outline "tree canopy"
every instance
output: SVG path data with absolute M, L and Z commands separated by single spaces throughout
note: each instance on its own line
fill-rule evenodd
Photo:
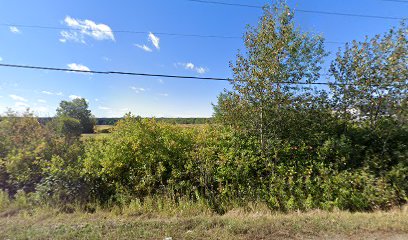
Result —
M 92 111 L 87 108 L 89 107 L 87 102 L 86 99 L 82 98 L 77 98 L 70 101 L 62 101 L 60 104 L 59 108 L 57 109 L 57 113 L 56 117 L 68 117 L 73 118 L 79 120 L 82 127 L 83 134 L 84 133 L 93 133 L 93 128 L 96 122 L 94 117 L 91 112 Z
M 333 107 L 339 118 L 349 121 L 352 120 L 367 120 L 372 127 L 381 119 L 385 117 L 391 117 L 398 120 L 402 125 L 407 123 L 407 115 L 408 65 L 408 27 L 403 21 L 398 28 L 394 28 L 382 35 L 377 35 L 371 38 L 366 38 L 363 42 L 354 41 L 350 44 L 346 44 L 344 50 L 340 50 L 331 65 L 330 72 L 334 79 L 333 83 L 331 86 Z
M 266 7 L 258 25 L 254 27 L 249 27 L 244 37 L 246 50 L 244 54 L 238 52 L 236 62 L 230 64 L 233 73 L 232 90 L 226 90 L 219 96 L 218 103 L 215 107 L 215 116 L 223 122 L 232 126 L 257 138 L 262 146 L 262 152 L 266 152 L 270 145 L 270 141 L 280 140 L 291 134 L 297 134 L 303 123 L 309 126 L 317 121 L 305 122 L 307 117 L 301 114 L 303 109 L 315 108 L 316 103 L 320 105 L 320 101 L 316 101 L 311 87 L 306 85 L 299 86 L 299 83 L 312 83 L 319 79 L 322 61 L 326 54 L 324 49 L 322 37 L 305 32 L 301 32 L 294 24 L 294 13 L 285 4 L 279 4 L 270 7 Z

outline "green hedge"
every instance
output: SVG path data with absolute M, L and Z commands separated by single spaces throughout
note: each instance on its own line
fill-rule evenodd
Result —
M 62 136 L 52 128 L 41 125 L 32 115 L 21 118 L 6 118 L 0 124 L 0 188 L 12 197 L 22 191 L 34 195 L 39 202 L 56 205 L 75 203 L 86 204 L 94 201 L 106 206 L 126 204 L 134 200 L 141 201 L 162 196 L 176 202 L 181 199 L 205 203 L 216 211 L 222 213 L 231 208 L 255 202 L 267 204 L 271 209 L 282 211 L 336 208 L 355 211 L 365 211 L 390 208 L 405 203 L 408 189 L 407 130 L 385 121 L 382 129 L 372 130 L 368 127 L 351 125 L 347 134 L 331 135 L 319 135 L 310 143 L 306 142 L 293 144 L 288 141 L 276 141 L 270 151 L 271 159 L 263 158 L 258 141 L 227 127 L 213 124 L 190 128 L 129 116 L 117 123 L 110 134 L 101 138 L 82 139 L 70 135 Z

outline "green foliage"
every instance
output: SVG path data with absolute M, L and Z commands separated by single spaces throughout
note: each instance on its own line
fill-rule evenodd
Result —
M 64 136 L 70 138 L 79 137 L 83 131 L 83 129 L 80 121 L 77 119 L 63 115 L 59 117 L 58 117 L 47 123 L 48 126 L 52 129 L 59 135 Z
M 46 159 L 49 155 L 47 147 L 49 140 L 49 134 L 31 113 L 27 112 L 22 115 L 24 116 L 17 116 L 14 112 L 9 112 L 6 118 L 0 122 L 0 149 L 3 151 L 0 151 L 0 187 L 7 190 L 13 195 L 18 189 L 22 189 L 27 192 L 31 192 L 35 190 L 35 186 L 41 179 L 41 168 L 39 164 L 42 160 Z
M 331 74 L 335 79 L 331 88 L 333 95 L 332 101 L 335 112 L 341 119 L 358 121 L 367 120 L 373 128 L 375 127 L 378 121 L 385 117 L 397 119 L 401 125 L 407 124 L 407 103 L 408 98 L 407 94 L 408 86 L 407 82 L 408 76 L 408 28 L 405 22 L 402 22 L 399 28 L 394 28 L 383 35 L 377 35 L 369 40 L 368 36 L 365 41 L 361 42 L 354 41 L 350 44 L 346 44 L 344 50 L 338 52 L 336 59 L 332 62 L 330 70 Z
M 82 173 L 83 167 L 83 163 L 80 157 L 83 155 L 83 147 L 81 142 L 75 141 L 66 145 L 66 148 L 61 148 L 59 153 L 55 152 L 55 153 L 50 160 L 42 163 L 42 167 L 43 177 L 40 183 L 36 187 L 36 191 L 43 200 L 49 203 L 55 204 L 80 203 L 85 203 L 91 200 L 89 192 L 89 185 Z M 59 144 L 63 145 L 65 144 L 61 143 Z
M 35 192 L 28 197 L 31 205 L 40 202 L 64 206 L 65 211 L 69 211 L 68 204 L 91 203 L 95 201 L 107 206 L 126 206 L 135 200 L 140 202 L 137 208 L 146 207 L 149 199 L 168 199 L 176 204 L 179 201 L 199 202 L 207 205 L 216 212 L 222 213 L 236 207 L 244 207 L 251 203 L 264 203 L 272 209 L 281 211 L 306 210 L 315 208 L 330 209 L 336 208 L 357 211 L 387 209 L 406 201 L 408 169 L 406 159 L 406 132 L 389 122 L 382 127 L 393 133 L 388 140 L 390 144 L 383 150 L 383 146 L 374 143 L 383 137 L 380 132 L 371 133 L 368 129 L 356 124 L 348 134 L 326 136 L 317 133 L 313 142 L 276 142 L 268 154 L 274 158 L 273 162 L 265 161 L 260 149 L 258 139 L 231 128 L 219 125 L 206 125 L 199 128 L 186 128 L 175 125 L 157 122 L 153 119 L 143 119 L 129 115 L 115 125 L 112 133 L 103 138 L 68 141 L 58 135 L 53 135 L 46 144 L 47 154 L 38 151 L 30 155 L 31 159 L 39 159 L 26 166 L 21 164 L 14 167 L 3 168 L 7 180 L 2 182 L 2 189 L 12 192 L 22 191 Z M 10 155 L 1 162 L 7 166 L 21 155 Z M 19 118 L 14 124 L 26 121 L 35 124 L 32 118 Z M 21 147 L 25 149 L 31 146 L 32 142 L 26 141 Z M 48 129 L 39 125 L 42 132 Z M 399 131 L 391 130 L 394 125 Z M 27 182 L 32 183 L 28 189 Z M 4 124 L 12 120 L 5 120 Z
M 88 108 L 88 104 L 85 98 L 77 98 L 70 101 L 62 101 L 60 104 L 59 108 L 57 110 L 57 117 L 67 117 L 76 119 L 80 121 L 82 128 L 83 133 L 93 133 L 93 128 L 96 123 L 96 121 Z
M 230 125 L 242 132 L 258 138 L 262 152 L 265 157 L 270 158 L 269 152 L 274 146 L 275 140 L 296 139 L 302 140 L 309 137 L 308 132 L 321 128 L 315 115 L 324 114 L 329 115 L 324 103 L 325 94 L 313 93 L 311 87 L 306 85 L 302 87 L 297 83 L 313 83 L 319 78 L 322 60 L 326 54 L 323 45 L 323 38 L 307 33 L 303 33 L 294 26 L 294 13 L 285 4 L 278 4 L 271 7 L 266 7 L 257 27 L 249 27 L 244 37 L 246 50 L 245 54 L 238 53 L 236 63 L 231 65 L 234 77 L 231 81 L 232 91 L 226 91 L 219 96 L 218 104 L 215 108 L 216 117 L 223 123 Z
M 117 123 L 112 134 L 108 138 L 100 140 L 93 139 L 85 143 L 84 169 L 87 175 L 96 178 L 100 178 L 109 183 L 108 186 L 104 185 L 100 186 L 103 188 L 113 189 L 113 191 L 128 193 L 142 198 L 148 195 L 158 193 L 168 187 L 173 189 L 173 193 L 185 191 L 183 180 L 188 178 L 184 169 L 188 164 L 188 154 L 191 150 L 193 142 L 191 133 L 171 125 L 161 123 L 157 124 L 155 120 L 135 118 L 129 115 Z
M 408 127 L 406 123 L 406 61 L 407 45 L 404 23 L 399 30 L 392 30 L 384 36 L 347 46 L 344 53 L 339 53 L 331 68 L 332 73 L 338 85 L 333 85 L 331 94 L 306 87 L 298 88 L 298 83 L 315 81 L 319 76 L 321 58 L 325 56 L 322 39 L 300 31 L 294 27 L 293 14 L 288 8 L 275 6 L 272 10 L 266 9 L 258 27 L 248 29 L 245 40 L 247 55 L 238 54 L 237 62 L 232 65 L 234 76 L 231 90 L 220 95 L 218 104 L 215 108 L 217 123 L 188 128 L 175 125 L 173 119 L 143 119 L 129 114 L 117 122 L 109 134 L 100 138 L 79 138 L 81 131 L 92 132 L 94 121 L 85 99 L 76 99 L 71 102 L 62 101 L 56 118 L 45 125 L 27 111 L 21 117 L 11 112 L 0 121 L 0 209 L 10 205 L 9 196 L 23 209 L 41 203 L 60 206 L 66 211 L 73 211 L 76 203 L 93 212 L 92 204 L 96 203 L 103 207 L 109 207 L 115 212 L 145 212 L 149 209 L 168 211 L 172 208 L 179 209 L 188 202 L 223 214 L 232 208 L 258 204 L 266 205 L 273 210 L 284 211 L 307 210 L 317 208 L 331 210 L 335 208 L 354 211 L 368 211 L 390 208 L 406 203 L 408 191 Z M 187 123 L 197 123 L 198 119 L 183 119 Z M 351 86 L 346 83 L 358 84 L 360 87 Z

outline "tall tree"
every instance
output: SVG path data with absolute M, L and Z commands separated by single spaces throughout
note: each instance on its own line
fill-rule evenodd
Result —
M 394 28 L 382 35 L 377 35 L 372 38 L 367 38 L 361 42 L 354 41 L 350 44 L 346 44 L 345 49 L 338 52 L 336 58 L 331 65 L 330 72 L 334 79 L 331 89 L 333 93 L 333 104 L 335 111 L 340 118 L 346 121 L 360 121 L 364 120 L 369 121 L 370 125 L 374 127 L 379 119 L 386 117 L 396 118 L 402 124 L 407 124 L 407 116 L 408 64 L 408 28 L 405 22 L 402 22 L 399 28 Z
M 94 117 L 91 112 L 88 108 L 89 107 L 87 101 L 83 98 L 77 98 L 70 101 L 61 101 L 59 108 L 57 110 L 57 117 L 68 117 L 73 118 L 79 120 L 82 127 L 83 134 L 84 133 L 93 133 L 93 128 L 96 122 Z
M 239 52 L 235 63 L 230 63 L 234 78 L 230 82 L 233 90 L 226 90 L 218 97 L 218 103 L 215 107 L 215 116 L 223 122 L 232 126 L 258 139 L 264 156 L 268 151 L 272 142 L 288 139 L 288 135 L 302 133 L 308 126 L 301 130 L 304 118 L 301 114 L 304 109 L 316 109 L 320 103 L 312 93 L 312 88 L 308 85 L 302 85 L 298 83 L 311 83 L 319 79 L 322 61 L 326 55 L 323 45 L 323 38 L 300 30 L 294 25 L 294 13 L 283 2 L 276 5 L 264 7 L 264 13 L 259 22 L 258 26 L 248 28 L 244 38 L 246 50 L 244 54 Z M 315 124 L 311 122 L 303 125 Z M 295 135 L 290 139 L 296 139 Z

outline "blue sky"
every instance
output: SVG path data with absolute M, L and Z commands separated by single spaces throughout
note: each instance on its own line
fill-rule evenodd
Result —
M 262 13 L 261 9 L 214 5 L 190 2 L 185 0 L 80 1 L 76 0 L 64 1 L 39 0 L 35 1 L 9 0 L 0 0 L 0 24 L 49 26 L 64 28 L 91 28 L 103 31 L 84 32 L 56 29 L 39 29 L 19 27 L 0 26 L 0 63 L 35 65 L 77 69 L 108 70 L 210 77 L 230 77 L 229 61 L 234 61 L 238 49 L 243 49 L 242 39 L 216 39 L 158 35 L 159 32 L 209 35 L 242 36 L 247 24 L 255 25 Z M 163 117 L 208 117 L 212 115 L 212 103 L 216 102 L 217 96 L 224 88 L 228 88 L 227 82 L 106 75 L 0 68 L 0 114 L 6 111 L 7 107 L 20 111 L 29 106 L 38 116 L 53 116 L 60 100 L 69 100 L 78 96 L 88 99 L 91 111 L 98 117 L 121 117 L 125 113 L 130 111 L 137 115 Z M 354 39 L 361 40 L 367 35 L 372 36 L 377 33 L 381 33 L 398 24 L 398 20 L 389 20 L 312 14 L 304 13 L 296 13 L 296 23 L 304 30 L 323 34 L 327 41 L 335 41 L 346 42 Z M 287 3 L 293 7 L 301 9 L 401 17 L 408 17 L 408 3 L 372 0 L 291 0 Z M 230 3 L 261 5 L 269 2 L 260 0 L 221 0 Z M 117 31 L 121 30 L 140 31 L 146 33 L 138 34 L 109 32 L 109 30 Z M 341 45 L 327 44 L 327 50 L 334 53 Z M 326 59 L 326 66 L 332 57 Z

